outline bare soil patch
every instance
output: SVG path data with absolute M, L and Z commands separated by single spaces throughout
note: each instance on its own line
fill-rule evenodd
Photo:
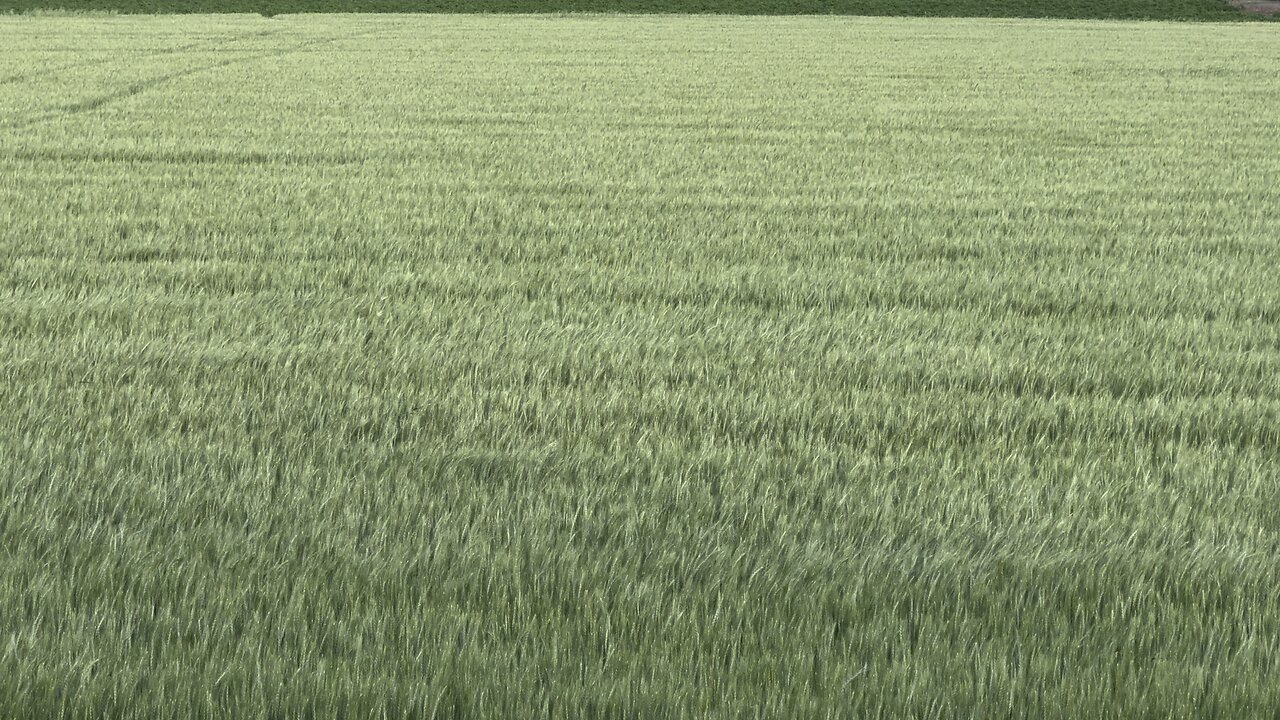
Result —
M 1268 17 L 1274 17 L 1280 14 L 1280 0 L 1229 0 L 1231 5 L 1247 13 L 1262 15 Z

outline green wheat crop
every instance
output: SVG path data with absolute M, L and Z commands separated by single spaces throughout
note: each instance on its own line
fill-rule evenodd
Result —
M 0 718 L 32 718 L 1273 718 L 1280 712 L 1280 58 L 1273 26 L 994 21 L 628 17 L 80 17 L 0 18 Z
M 854 15 L 912 17 L 994 17 L 1208 21 L 1237 21 L 1253 19 L 1225 0 L 0 0 L 0 12 L 40 13 L 54 7 L 56 12 L 106 11 L 137 14 L 176 13 L 260 13 L 266 16 L 308 13 L 645 13 L 756 15 Z

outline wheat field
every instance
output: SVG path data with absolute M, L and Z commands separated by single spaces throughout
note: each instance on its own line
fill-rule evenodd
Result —
M 7 718 L 1092 718 L 1275 717 L 1280 706 L 1280 115 L 1280 46 L 1270 25 L 806 18 L 348 16 L 0 17 L 0 716 Z

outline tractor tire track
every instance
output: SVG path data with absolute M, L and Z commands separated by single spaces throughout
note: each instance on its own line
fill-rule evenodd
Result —
M 133 60 L 147 60 L 194 50 L 216 50 L 230 44 L 253 38 L 279 34 L 282 30 L 273 29 L 262 31 L 242 34 L 210 41 L 208 40 L 193 42 L 170 48 L 148 52 L 129 59 Z M 0 86 L 25 82 L 54 75 L 68 70 L 72 70 L 104 64 L 100 61 L 87 61 L 81 60 L 43 69 L 42 71 L 21 73 L 0 77 Z
M 121 89 L 64 105 L 56 109 L 22 120 L 2 126 L 5 130 L 21 130 L 53 121 L 93 111 L 135 96 L 173 81 L 211 70 L 287 55 L 312 47 L 363 37 L 375 31 L 361 32 L 307 41 L 275 51 L 232 58 L 195 67 L 175 71 L 132 83 Z

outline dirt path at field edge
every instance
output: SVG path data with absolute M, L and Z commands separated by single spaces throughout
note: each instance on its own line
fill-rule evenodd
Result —
M 1229 0 L 1231 5 L 1247 13 L 1261 15 L 1267 17 L 1274 17 L 1280 14 L 1280 0 Z

